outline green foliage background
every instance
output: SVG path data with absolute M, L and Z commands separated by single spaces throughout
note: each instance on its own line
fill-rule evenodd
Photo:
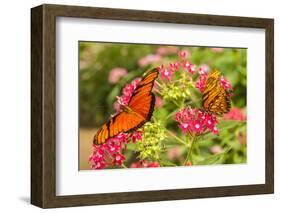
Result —
M 130 83 L 134 78 L 139 77 L 148 69 L 158 66 L 163 63 L 166 64 L 177 60 L 177 54 L 169 54 L 162 57 L 161 62 L 153 63 L 143 67 L 139 66 L 138 61 L 142 58 L 150 54 L 155 54 L 160 46 L 156 45 L 123 44 L 80 42 L 80 71 L 79 103 L 80 127 L 98 128 L 101 124 L 105 122 L 110 114 L 114 113 L 113 104 L 124 85 Z M 221 120 L 219 125 L 220 135 L 216 136 L 209 134 L 202 137 L 201 142 L 196 144 L 192 158 L 193 164 L 210 164 L 233 163 L 245 163 L 247 154 L 246 137 L 246 122 Z M 207 47 L 188 47 L 178 46 L 178 50 L 188 50 L 190 53 L 190 61 L 198 66 L 206 63 L 210 69 L 218 69 L 231 83 L 234 89 L 234 94 L 232 98 L 232 107 L 236 107 L 246 113 L 246 88 L 247 84 L 246 71 L 246 59 L 247 49 L 224 48 L 222 51 Z M 154 114 L 155 118 L 163 121 L 163 125 L 175 132 L 179 137 L 184 137 L 172 118 L 166 119 L 176 106 L 171 103 L 166 103 L 160 110 L 155 110 Z M 108 83 L 108 77 L 110 70 L 117 67 L 121 67 L 128 70 L 128 75 L 115 84 Z M 187 155 L 185 147 L 175 144 L 174 140 L 168 138 L 165 142 L 165 149 L 167 150 L 174 147 L 178 147 L 183 156 Z M 181 160 L 180 157 L 171 161 L 165 152 L 162 156 L 162 166 L 180 165 Z M 133 162 L 136 156 L 133 154 L 135 149 L 134 144 L 128 146 L 128 152 L 126 153 L 128 160 Z M 193 91 L 198 102 L 194 104 L 201 108 L 201 94 L 197 91 Z M 221 151 L 215 154 L 211 151 L 214 146 L 220 147 Z

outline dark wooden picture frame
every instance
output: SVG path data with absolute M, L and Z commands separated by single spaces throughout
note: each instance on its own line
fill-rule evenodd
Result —
M 228 196 L 274 193 L 274 74 L 274 19 L 240 17 L 178 13 L 131 10 L 55 5 L 42 5 L 31 9 L 31 115 L 31 203 L 37 206 L 45 208 L 90 205 L 123 203 L 157 201 Z M 266 89 L 266 117 L 265 122 L 266 130 L 266 134 L 265 138 L 266 144 L 265 154 L 266 158 L 265 169 L 265 184 L 200 188 L 131 192 L 80 195 L 56 196 L 56 85 L 56 50 L 55 46 L 56 30 L 56 17 L 65 17 L 88 18 L 118 20 L 186 24 L 256 28 L 265 29 L 266 39 L 266 50 L 265 57 L 266 65 L 265 69 Z

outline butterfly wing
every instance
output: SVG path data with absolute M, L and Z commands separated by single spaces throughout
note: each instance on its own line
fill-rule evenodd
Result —
M 111 117 L 107 123 L 106 123 L 99 129 L 94 138 L 94 144 L 101 144 L 107 141 L 106 140 L 115 136 L 122 132 L 123 133 L 127 133 L 135 130 L 141 127 L 145 123 L 150 120 L 154 109 L 155 101 L 155 95 L 151 92 L 154 84 L 155 79 L 158 77 L 158 71 L 155 69 L 148 72 L 142 79 L 134 91 L 129 101 L 127 111 L 125 106 L 125 109 L 121 112 L 116 115 Z
M 223 89 L 221 89 L 218 95 L 214 98 L 212 102 L 210 102 L 209 106 L 207 111 L 211 112 L 213 114 L 221 116 L 222 115 L 229 112 L 230 108 L 231 108 L 231 104 L 230 97 L 228 93 L 228 92 Z
M 142 121 L 142 118 L 138 117 L 131 113 L 125 112 L 120 112 L 120 113 L 110 118 L 108 122 L 107 122 L 99 129 L 94 138 L 94 144 L 102 144 L 107 141 L 106 140 L 115 136 L 122 132 L 125 133 L 131 131 L 132 131 L 132 127 L 138 126 Z
M 154 85 L 154 80 L 158 77 L 158 73 L 157 68 L 153 70 L 149 71 L 144 77 L 138 85 L 133 94 L 128 104 L 129 107 L 136 113 L 144 118 L 144 123 L 150 120 L 154 109 L 155 101 L 155 97 L 153 93 L 151 92 Z
M 219 71 L 215 70 L 210 73 L 206 82 L 206 86 L 204 91 L 203 94 L 203 107 L 206 111 L 216 115 L 222 115 L 230 111 L 231 106 L 231 102 L 229 93 L 220 85 L 219 79 L 220 75 L 221 75 Z

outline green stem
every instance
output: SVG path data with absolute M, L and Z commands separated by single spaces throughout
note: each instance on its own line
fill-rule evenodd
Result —
M 168 119 L 176 114 L 178 110 L 177 109 L 175 110 L 174 111 L 167 115 L 166 120 L 168 120 Z
M 177 140 L 179 142 L 185 145 L 186 146 L 187 145 L 184 140 L 183 140 L 170 131 L 166 129 L 166 132 L 171 136 Z
M 163 88 L 163 87 L 156 79 L 155 84 L 161 88 Z
M 192 151 L 195 143 L 196 141 L 196 136 L 194 136 L 191 141 L 191 144 L 187 154 L 187 156 L 184 162 L 184 165 L 187 163 L 191 156 Z

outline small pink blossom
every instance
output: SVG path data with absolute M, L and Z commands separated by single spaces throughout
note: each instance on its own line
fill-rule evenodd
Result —
M 218 134 L 218 130 L 216 126 L 213 126 L 212 129 L 212 133 L 216 135 Z
M 141 168 L 143 166 L 138 162 L 134 162 L 136 163 L 131 164 L 130 168 Z
M 129 134 L 129 136 L 134 144 L 136 142 L 138 141 L 141 141 L 142 139 L 142 137 L 143 131 L 138 131 L 140 130 L 136 131 L 135 131 Z
M 200 65 L 198 70 L 199 72 L 199 74 L 203 74 L 208 72 L 209 70 L 209 69 L 208 65 L 204 64 L 203 64 L 201 65 Z
M 174 75 L 174 74 L 173 70 L 169 68 L 165 68 L 165 67 L 163 64 L 157 68 L 160 74 L 161 79 L 166 80 L 171 80 L 171 79 Z
M 107 148 L 105 149 L 110 153 L 115 153 L 119 151 L 120 151 L 121 147 L 121 143 L 116 143 L 112 141 L 108 141 L 106 144 Z
M 181 130 L 185 133 L 190 129 L 190 124 L 188 123 L 181 123 L 178 125 Z
M 187 63 L 186 61 L 183 65 L 183 66 L 190 74 L 194 74 L 196 71 L 196 65 L 192 64 L 189 60 Z
M 94 164 L 90 167 L 93 169 L 103 169 L 107 166 L 106 165 L 103 161 L 99 162 L 96 162 L 96 164 Z
M 160 61 L 162 57 L 159 55 L 155 54 L 152 54 L 148 55 L 138 60 L 138 64 L 140 67 L 144 67 L 153 63 L 156 63 Z
M 224 76 L 220 77 L 220 85 L 226 90 L 232 90 L 232 86 L 230 82 L 225 78 L 223 77 Z
M 195 85 L 195 87 L 199 89 L 201 93 L 203 93 L 205 88 L 205 86 L 208 76 L 206 69 L 203 69 L 201 66 L 199 69 L 199 78 Z
M 121 105 L 127 106 L 134 91 L 141 80 L 140 78 L 137 78 L 130 83 L 132 84 L 127 84 L 122 90 L 122 94 L 119 98 L 119 96 L 117 96 L 117 100 L 113 105 L 116 112 L 120 112 L 121 110 Z
M 159 167 L 160 167 L 160 164 L 159 163 L 155 161 L 156 162 L 151 162 L 148 164 L 148 168 Z
M 179 52 L 178 55 L 180 58 L 184 60 L 184 59 L 190 55 L 189 51 L 187 50 L 183 50 Z
M 118 153 L 116 154 L 114 154 L 113 164 L 121 166 L 123 162 L 125 159 L 125 158 L 122 154 Z
M 160 167 L 159 163 L 155 161 L 156 162 L 149 162 L 145 160 L 142 160 L 138 161 L 134 163 L 129 167 L 132 168 L 147 168 Z
M 170 68 L 174 71 L 178 71 L 179 70 L 179 66 L 180 66 L 179 62 L 174 62 L 176 63 L 171 63 L 169 64 Z
M 114 84 L 118 82 L 119 82 L 120 79 L 128 74 L 127 70 L 125 68 L 121 68 L 117 67 L 117 68 L 112 69 L 109 73 L 108 79 L 109 83 Z
M 202 123 L 198 120 L 196 120 L 193 122 L 193 126 L 192 127 L 194 132 L 199 133 L 201 133 L 203 129 L 203 124 L 200 124 Z

